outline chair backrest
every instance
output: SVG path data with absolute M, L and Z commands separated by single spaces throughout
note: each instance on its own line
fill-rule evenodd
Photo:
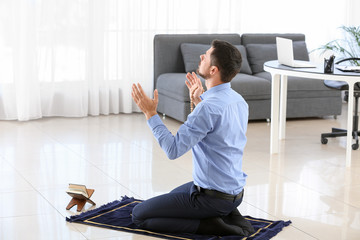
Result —
M 348 84 L 346 82 L 342 81 L 325 80 L 324 79 L 324 84 L 325 86 L 333 89 L 342 90 L 348 90 Z
M 348 90 L 348 85 L 346 82 L 342 81 L 336 81 L 324 80 L 325 87 L 326 86 L 330 88 L 341 90 Z M 338 64 L 347 61 L 355 61 L 353 60 L 359 61 L 360 59 L 360 58 L 346 58 L 341 60 L 340 60 L 335 63 L 336 64 Z M 359 91 L 360 91 L 360 82 L 357 82 L 354 86 L 354 90 Z
M 342 81 L 325 80 L 324 81 L 325 86 L 326 86 L 333 89 L 342 90 L 348 90 L 348 84 L 346 82 Z M 355 91 L 360 91 L 360 82 L 356 82 L 358 83 L 355 83 L 354 88 Z

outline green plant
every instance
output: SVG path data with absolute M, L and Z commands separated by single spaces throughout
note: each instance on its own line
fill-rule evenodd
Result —
M 341 26 L 340 28 L 343 30 L 344 34 L 344 38 L 331 41 L 315 50 L 323 50 L 322 53 L 327 52 L 325 51 L 329 50 L 333 51 L 336 55 L 337 52 L 341 56 L 337 56 L 341 58 L 341 59 L 348 58 L 359 58 L 360 56 L 360 26 L 357 27 L 353 26 Z M 358 60 L 352 60 L 350 61 L 353 65 L 360 66 L 360 61 Z

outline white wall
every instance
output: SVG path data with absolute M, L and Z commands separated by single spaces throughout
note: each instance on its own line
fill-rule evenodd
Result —
M 341 25 L 349 25 L 360 26 L 360 1 L 356 0 L 304 0 L 300 1 L 278 0 L 267 1 L 265 0 L 252 0 L 250 1 L 242 1 L 241 22 L 241 33 L 248 33 L 304 33 L 306 36 L 306 40 L 309 52 L 330 41 L 341 37 L 342 33 L 339 28 Z M 323 56 L 319 56 L 319 52 L 313 52 L 310 56 L 313 61 L 322 61 Z
M 338 28 L 343 25 L 350 26 L 360 26 L 360 0 L 304 0 L 300 1 L 278 0 L 225 0 L 221 1 L 213 0 L 182 0 L 180 5 L 177 6 L 172 13 L 173 19 L 177 23 L 174 28 L 166 31 L 174 33 L 201 33 L 224 32 L 251 33 L 304 33 L 309 51 L 313 50 L 330 41 L 342 37 L 342 31 Z M 322 62 L 323 57 L 319 51 L 310 54 L 311 61 Z M 169 2 L 177 4 L 177 0 Z M 332 54 L 328 52 L 325 56 Z
M 349 25 L 360 26 L 360 1 L 358 0 L 347 0 L 347 13 L 346 24 Z

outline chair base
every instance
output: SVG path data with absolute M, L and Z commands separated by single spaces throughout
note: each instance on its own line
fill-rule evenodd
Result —
M 352 150 L 357 150 L 359 147 L 359 138 L 360 132 L 358 127 L 359 123 L 358 108 L 358 101 L 360 97 L 360 93 L 359 89 L 354 91 L 355 105 L 355 110 L 353 118 L 352 134 L 353 140 L 354 138 L 356 142 L 352 145 Z M 323 144 L 327 144 L 328 140 L 327 138 L 333 138 L 347 136 L 347 129 L 333 128 L 331 133 L 325 133 L 321 134 L 321 143 Z M 344 96 L 348 95 L 348 91 L 346 91 Z
M 332 132 L 330 133 L 325 133 L 321 134 L 321 143 L 323 144 L 327 144 L 328 140 L 327 138 L 331 138 L 342 137 L 347 136 L 347 130 L 345 129 L 336 128 L 332 128 Z M 352 135 L 353 139 L 355 139 L 356 142 L 352 145 L 352 149 L 356 151 L 359 147 L 359 139 L 360 131 L 352 131 Z

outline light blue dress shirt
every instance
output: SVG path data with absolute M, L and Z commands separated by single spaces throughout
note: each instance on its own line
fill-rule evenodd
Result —
M 193 174 L 194 184 L 203 188 L 208 189 L 215 190 L 230 194 L 235 195 L 241 192 L 245 184 L 247 175 L 242 170 L 242 165 L 243 151 L 246 144 L 246 134 L 248 119 L 248 106 L 243 97 L 231 89 L 230 83 L 225 83 L 213 87 L 201 95 L 202 100 L 196 107 L 192 113 L 188 115 L 187 121 L 181 126 L 175 136 L 169 131 L 163 123 L 157 114 L 148 120 L 148 124 L 161 147 L 167 155 L 169 159 L 175 159 L 181 156 L 192 148 L 193 162 Z

